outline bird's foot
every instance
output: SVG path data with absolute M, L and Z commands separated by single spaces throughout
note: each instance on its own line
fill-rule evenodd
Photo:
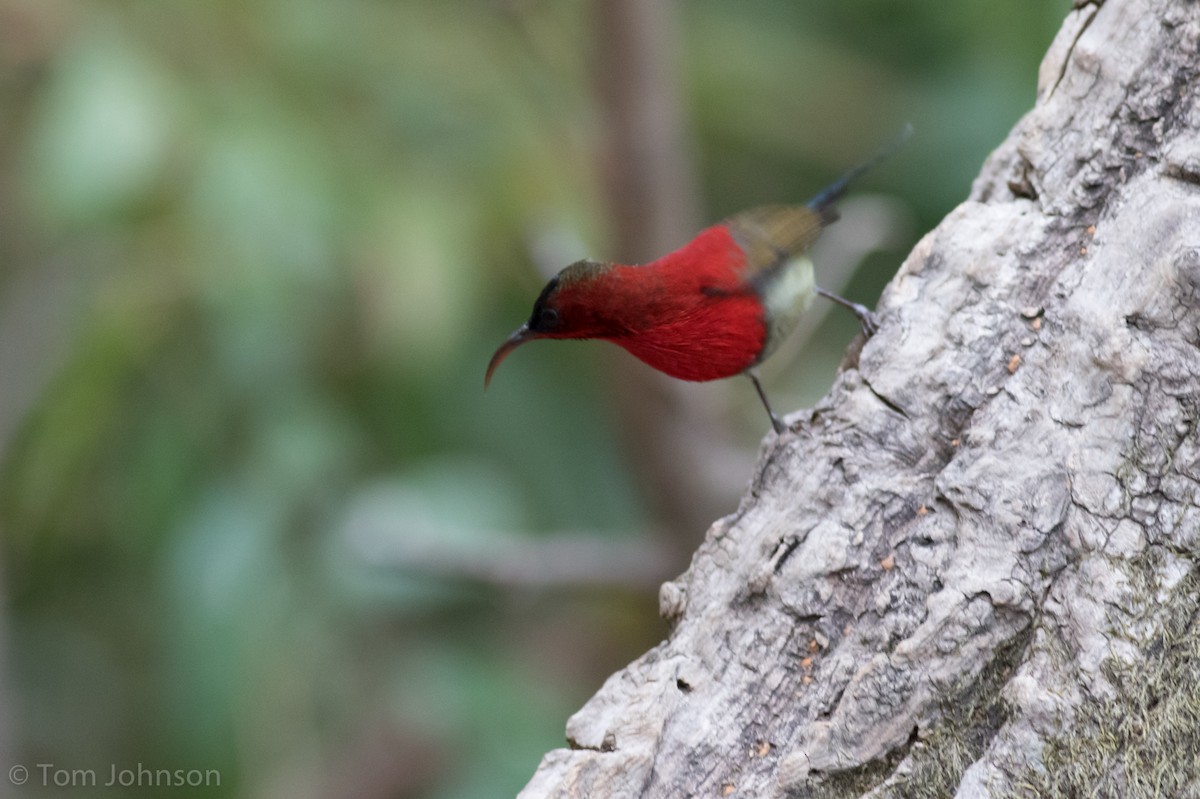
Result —
M 848 309 L 855 314 L 859 320 L 864 335 L 868 338 L 872 337 L 879 329 L 878 317 L 868 308 L 861 304 L 847 300 L 818 286 L 815 289 L 816 293 Z
M 862 305 L 855 304 L 854 311 L 860 322 L 861 328 L 863 333 L 867 338 L 871 338 L 874 334 L 878 332 L 880 326 L 878 318 L 876 314 Z

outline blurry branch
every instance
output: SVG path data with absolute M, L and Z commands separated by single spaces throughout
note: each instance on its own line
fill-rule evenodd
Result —
M 9 463 L 11 447 L 22 424 L 63 362 L 71 327 L 68 323 L 81 280 L 71 272 L 74 265 L 67 259 L 40 256 L 33 243 L 36 226 L 23 210 L 22 182 L 8 177 L 18 173 L 25 106 L 45 69 L 60 16 L 34 7 L 0 3 L 0 106 L 5 110 L 0 116 L 0 343 L 0 470 Z M 0 556 L 0 764 L 14 764 L 16 743 L 15 694 L 10 683 L 9 614 L 5 559 Z
M 698 190 L 692 168 L 680 87 L 676 4 L 667 0 L 599 0 L 593 4 L 597 31 L 596 74 L 604 138 L 600 168 L 615 245 L 606 257 L 636 263 L 650 260 L 680 246 L 699 229 Z M 610 362 L 614 377 L 611 383 L 621 419 L 625 445 L 646 499 L 681 562 L 713 517 L 732 510 L 753 456 L 739 449 L 723 433 L 719 403 L 704 404 L 700 394 L 647 368 L 622 353 L 613 353 Z M 717 392 L 710 392 L 706 398 L 716 400 Z
M 697 219 L 696 187 L 684 127 L 678 63 L 678 27 L 675 3 L 658 0 L 604 0 L 595 4 L 598 49 L 598 84 L 605 135 L 602 170 L 615 237 L 615 258 L 636 262 L 652 259 L 682 244 L 695 230 Z
M 393 799 L 397 797 L 426 796 L 436 788 L 440 774 L 449 768 L 448 753 L 452 751 L 452 743 L 428 727 L 402 726 L 388 716 L 384 708 L 367 713 L 339 735 L 336 742 L 323 751 L 315 752 L 310 747 L 300 747 L 269 765 L 260 764 L 253 778 L 236 794 L 247 799 L 343 799 Z
M 13 697 L 9 682 L 9 658 L 6 590 L 4 570 L 4 561 L 0 559 L 0 764 L 11 764 L 15 762 L 14 736 L 14 710 Z
M 673 575 L 674 563 L 668 551 L 654 544 L 654 535 L 619 541 L 600 534 L 564 533 L 534 537 L 493 530 L 471 536 L 470 541 L 435 530 L 386 530 L 369 523 L 352 523 L 345 532 L 351 548 L 369 564 L 387 569 L 450 580 L 476 582 L 500 588 L 530 590 L 601 588 L 619 588 L 638 591 L 655 591 L 661 582 Z
M 40 397 L 42 392 L 62 363 L 70 328 L 69 322 L 74 298 L 82 281 L 68 273 L 72 265 L 41 258 L 34 268 L 13 270 L 0 285 L 0 340 L 6 344 L 0 350 L 0 406 L 0 462 L 4 462 L 8 448 L 21 423 Z M 14 257 L 26 257 L 23 252 Z

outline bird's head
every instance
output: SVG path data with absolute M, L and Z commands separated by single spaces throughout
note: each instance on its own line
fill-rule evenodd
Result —
M 485 374 L 485 390 L 498 366 L 512 351 L 525 342 L 542 338 L 566 338 L 581 339 L 602 337 L 605 333 L 603 313 L 597 302 L 603 295 L 602 277 L 612 269 L 612 264 L 582 259 L 565 268 L 549 281 L 538 296 L 529 319 L 512 333 L 493 355 Z

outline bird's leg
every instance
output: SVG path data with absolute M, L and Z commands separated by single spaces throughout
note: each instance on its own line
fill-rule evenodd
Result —
M 878 330 L 879 325 L 875 314 L 868 308 L 860 304 L 849 301 L 818 286 L 815 289 L 816 293 L 850 310 L 858 317 L 864 334 L 869 338 Z
M 775 413 L 771 407 L 766 394 L 754 370 L 747 370 L 744 373 L 753 383 L 756 390 L 769 416 L 775 431 L 778 435 L 782 435 L 786 431 L 786 427 Z

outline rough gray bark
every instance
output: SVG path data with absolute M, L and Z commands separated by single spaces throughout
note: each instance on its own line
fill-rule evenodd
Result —
M 687 573 L 661 590 L 661 612 L 675 625 L 669 639 L 617 674 L 568 723 L 569 748 L 549 753 L 521 797 L 852 796 L 1200 796 L 1200 509 L 1200 4 L 1192 0 L 1110 0 L 1074 8 L 1042 65 L 1037 104 L 987 162 L 969 198 L 917 246 L 881 299 L 882 329 L 844 369 L 826 399 L 764 445 L 758 469 L 738 512 L 714 524 Z

